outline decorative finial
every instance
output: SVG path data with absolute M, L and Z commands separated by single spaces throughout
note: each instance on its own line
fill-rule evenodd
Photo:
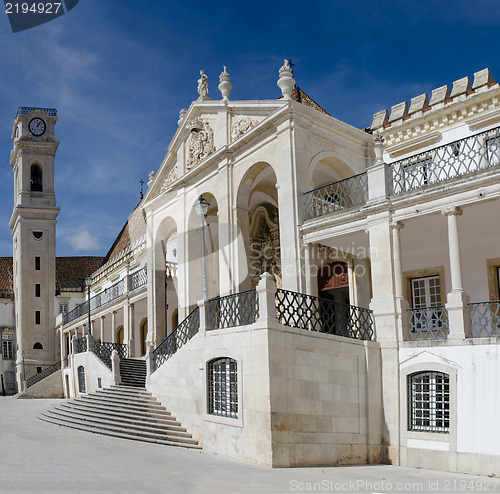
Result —
M 178 126 L 180 126 L 183 122 L 186 117 L 187 113 L 187 110 L 184 108 L 180 110 L 179 115 Z
M 292 100 L 291 95 L 293 90 L 295 86 L 295 81 L 293 75 L 292 67 L 290 66 L 291 60 L 284 59 L 284 64 L 279 70 L 279 79 L 277 84 L 280 88 L 282 92 L 283 98 L 286 100 Z
M 152 170 L 149 174 L 149 179 L 147 184 L 148 188 L 151 187 L 152 184 L 155 178 L 155 172 L 153 171 Z
M 220 83 L 218 87 L 222 95 L 224 101 L 225 100 L 229 100 L 230 90 L 231 92 L 232 86 L 232 85 L 230 81 L 230 75 L 227 71 L 227 67 L 225 65 L 223 71 L 220 75 L 219 77 Z
M 143 186 L 145 182 L 141 179 L 139 182 L 141 186 L 140 195 L 140 199 L 142 200 L 144 196 L 143 195 Z
M 383 158 L 384 144 L 385 140 L 383 134 L 379 131 L 375 131 L 372 137 L 374 145 L 374 149 L 376 161 L 374 163 L 379 164 L 383 163 Z
M 199 95 L 198 101 L 202 101 L 210 99 L 208 96 L 208 78 L 206 74 L 205 74 L 203 70 L 200 70 L 200 79 L 198 79 L 198 86 L 197 90 Z

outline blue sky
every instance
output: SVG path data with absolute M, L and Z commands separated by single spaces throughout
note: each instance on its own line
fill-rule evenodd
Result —
M 494 77 L 500 81 L 500 2 L 496 0 L 439 0 L 401 1 L 329 0 L 253 2 L 137 0 L 82 0 L 71 12 L 42 26 L 12 34 L 6 14 L 0 15 L 0 45 L 2 76 L 0 80 L 0 156 L 4 156 L 0 170 L 0 256 L 12 256 L 11 231 L 8 226 L 13 204 L 12 170 L 9 164 L 12 126 L 18 106 L 54 107 L 58 109 L 57 137 L 60 141 L 55 170 L 57 203 L 61 208 L 57 228 L 57 255 L 104 255 L 139 200 L 140 180 L 146 181 L 150 171 L 158 169 L 177 126 L 178 112 L 197 98 L 196 87 L 200 68 L 207 72 L 211 97 L 219 98 L 218 75 L 227 64 L 233 86 L 231 99 L 272 99 L 281 96 L 276 83 L 284 57 L 293 59 L 297 84 L 332 115 L 362 129 L 370 125 L 373 113 L 441 86 L 489 66 Z

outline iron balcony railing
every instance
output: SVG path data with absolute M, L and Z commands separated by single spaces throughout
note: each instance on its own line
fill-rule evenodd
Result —
M 90 307 L 91 311 L 95 310 L 121 297 L 125 294 L 125 280 L 123 279 L 118 282 L 90 299 Z M 66 324 L 84 315 L 88 314 L 88 301 L 86 301 L 67 313 L 63 315 L 63 322 Z
M 408 310 L 410 313 L 410 322 L 411 336 L 413 340 L 426 340 L 447 339 L 449 332 L 449 325 L 447 309 L 443 306 L 435 306 L 433 307 L 414 308 Z
M 349 209 L 356 206 L 360 206 L 366 203 L 368 199 L 368 184 L 366 171 L 365 172 L 313 190 L 305 193 L 305 218 L 309 219 Z
M 19 107 L 17 114 L 17 115 L 24 114 L 28 114 L 31 112 L 35 110 L 42 110 L 50 116 L 57 116 L 57 110 L 55 109 L 48 108 L 28 107 Z
M 279 322 L 286 326 L 364 340 L 375 340 L 375 324 L 372 310 L 336 302 L 326 299 L 281 289 L 277 289 L 275 298 L 276 306 L 276 316 Z
M 151 373 L 155 371 L 175 353 L 180 348 L 185 344 L 199 331 L 200 321 L 200 316 L 199 307 L 196 307 L 158 346 L 153 352 Z
M 259 313 L 259 304 L 256 289 L 251 290 L 212 299 L 208 302 L 208 314 L 207 329 L 218 329 L 248 325 L 254 323 L 258 317 Z
M 44 369 L 42 372 L 35 375 L 31 377 L 26 380 L 26 387 L 29 388 L 46 377 L 50 376 L 52 374 L 61 369 L 61 364 L 62 363 L 58 362 Z
M 131 279 L 130 286 L 132 291 L 136 290 L 146 285 L 147 283 L 147 268 L 145 265 L 145 267 L 129 276 L 131 277 Z
M 74 340 L 74 352 L 75 354 L 82 353 L 87 351 L 87 339 L 84 335 L 84 337 L 80 338 Z
M 477 303 L 471 303 L 472 334 L 475 338 L 500 336 L 500 300 L 495 301 Z
M 499 165 L 500 161 L 500 127 L 468 137 L 392 163 L 392 195 L 413 190 Z

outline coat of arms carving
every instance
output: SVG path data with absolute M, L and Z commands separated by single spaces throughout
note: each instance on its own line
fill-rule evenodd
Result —
M 187 169 L 189 170 L 195 166 L 215 151 L 214 138 L 214 134 L 208 122 L 204 122 L 198 118 L 188 123 L 191 132 L 188 141 L 188 146 Z

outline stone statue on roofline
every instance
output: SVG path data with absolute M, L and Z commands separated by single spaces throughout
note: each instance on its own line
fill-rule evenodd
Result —
M 210 99 L 208 96 L 208 78 L 206 74 L 205 74 L 203 70 L 200 70 L 200 79 L 198 79 L 198 86 L 197 91 L 199 95 L 198 101 L 202 101 L 205 100 Z

